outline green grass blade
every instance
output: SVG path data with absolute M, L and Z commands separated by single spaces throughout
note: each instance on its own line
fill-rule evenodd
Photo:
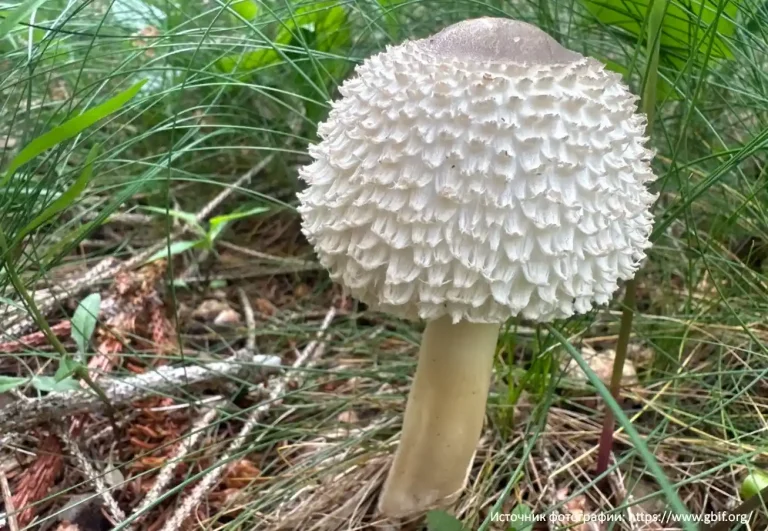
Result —
M 17 242 L 21 242 L 25 236 L 49 221 L 57 214 L 71 205 L 82 193 L 90 182 L 93 175 L 93 164 L 99 152 L 99 146 L 95 145 L 90 151 L 87 157 L 85 167 L 79 176 L 73 184 L 20 232 L 16 239 Z
M 141 81 L 100 105 L 84 112 L 36 138 L 19 153 L 11 162 L 9 167 L 0 182 L 0 187 L 5 186 L 17 169 L 49 149 L 63 142 L 72 138 L 105 117 L 117 111 L 135 96 L 146 82 Z
M 10 13 L 0 24 L 0 40 L 4 39 L 14 28 L 19 22 L 45 2 L 47 0 L 27 0 Z
M 146 206 L 141 208 L 143 210 L 173 217 L 183 221 L 200 232 L 204 232 L 200 226 L 194 213 L 179 211 L 180 210 L 162 208 L 149 206 Z
M 648 23 L 647 64 L 645 86 L 642 99 L 644 110 L 646 114 L 648 122 L 648 132 L 652 131 L 655 114 L 656 95 L 658 80 L 658 68 L 663 24 L 668 2 L 667 0 L 655 0 L 651 7 Z
M 160 259 L 169 258 L 187 251 L 202 243 L 201 239 L 196 241 L 179 241 L 171 243 L 170 246 L 161 249 L 149 257 L 144 263 L 150 263 Z

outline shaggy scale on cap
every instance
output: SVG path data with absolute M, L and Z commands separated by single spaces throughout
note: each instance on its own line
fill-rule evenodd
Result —
M 373 308 L 406 318 L 434 319 L 449 314 L 453 321 L 498 323 L 518 314 L 538 322 L 568 317 L 609 301 L 620 280 L 632 278 L 645 256 L 652 224 L 649 207 L 655 198 L 645 186 L 654 179 L 650 164 L 653 153 L 644 147 L 645 116 L 637 114 L 636 97 L 602 63 L 565 49 L 539 29 L 521 22 L 498 19 L 478 19 L 454 25 L 431 38 L 392 46 L 365 61 L 340 88 L 342 98 L 333 103 L 329 118 L 317 129 L 322 142 L 309 148 L 314 161 L 299 172 L 309 186 L 299 195 L 304 232 L 333 279 L 345 285 L 352 295 Z

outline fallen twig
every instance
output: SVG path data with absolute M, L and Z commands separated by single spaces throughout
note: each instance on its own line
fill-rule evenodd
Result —
M 196 447 L 201 437 L 205 434 L 208 427 L 212 424 L 218 413 L 217 408 L 211 408 L 205 415 L 194 424 L 189 435 L 182 440 L 174 455 L 170 458 L 160 471 L 152 487 L 138 507 L 133 511 L 134 519 L 132 524 L 129 530 L 134 530 L 136 527 L 146 515 L 147 510 L 155 504 L 171 482 L 179 465 L 185 460 L 189 452 Z
M 199 440 L 216 417 L 219 412 L 214 408 L 210 408 L 204 416 L 196 422 L 188 436 L 184 438 L 175 453 L 161 469 L 154 484 L 141 503 L 133 512 L 134 520 L 129 530 L 135 530 L 137 525 L 146 516 L 145 512 L 154 505 L 173 479 L 176 470 L 181 462 L 185 459 L 189 452 L 197 446 Z M 246 293 L 243 289 L 239 287 L 238 292 L 247 327 L 247 337 L 245 347 L 237 355 L 251 360 L 255 356 L 256 326 L 254 312 Z
M 618 503 L 625 505 L 625 509 L 628 517 L 624 520 L 630 531 L 636 530 L 636 521 L 643 521 L 637 514 L 646 514 L 641 506 L 633 507 L 634 503 L 633 496 L 626 491 L 625 482 L 620 466 L 615 466 L 613 473 L 608 476 L 609 481 L 612 485 L 616 494 Z M 616 464 L 613 458 L 609 467 Z
M 235 439 L 231 442 L 225 453 L 185 499 L 160 531 L 177 531 L 210 489 L 217 482 L 227 469 L 234 455 L 238 453 L 252 430 L 269 411 L 282 401 L 282 397 L 289 386 L 294 383 L 300 383 L 300 378 L 290 372 L 282 378 L 273 379 L 266 385 L 267 399 L 252 411 Z M 315 339 L 307 345 L 293 363 L 291 368 L 311 367 L 323 353 L 325 344 L 321 342 L 336 313 L 335 308 L 331 307 L 328 312 Z
M 247 328 L 247 333 L 245 349 L 250 356 L 254 355 L 256 350 L 256 323 L 253 308 L 247 295 L 243 288 L 238 288 L 238 292 Z
M 244 378 L 258 366 L 271 367 L 279 365 L 279 358 L 272 356 L 255 356 L 246 364 L 237 357 L 228 358 L 222 361 L 193 366 L 174 367 L 162 366 L 153 371 L 139 375 L 120 379 L 105 379 L 102 384 L 103 389 L 111 404 L 116 408 L 130 403 L 145 396 L 172 393 L 181 387 L 230 379 L 240 377 Z M 51 393 L 41 398 L 27 401 L 18 401 L 0 410 L 0 433 L 23 430 L 50 421 L 58 421 L 68 416 L 87 412 L 91 413 L 102 412 L 106 406 L 93 392 L 84 390 L 76 391 Z
M 83 290 L 114 276 L 127 263 L 122 263 L 111 257 L 100 262 L 81 277 L 63 282 L 54 288 L 46 288 L 36 291 L 33 295 L 34 301 L 42 315 L 49 314 L 62 297 L 74 297 Z M 35 324 L 26 311 L 11 311 L 2 326 L 6 336 L 12 339 L 20 336 L 31 329 Z
M 29 348 L 39 347 L 48 344 L 48 339 L 42 331 L 38 331 L 27 335 L 15 340 L 0 343 L 0 352 L 5 354 L 19 352 Z M 68 337 L 71 333 L 71 323 L 68 319 L 51 326 L 51 330 L 55 335 L 61 339 Z
M 9 531 L 19 531 L 19 528 L 16 516 L 16 512 L 7 478 L 4 472 L 0 469 L 0 490 L 2 493 L 2 498 L 4 503 L 5 517 Z M 1 520 L 0 525 L 4 523 Z
M 263 170 L 273 159 L 272 155 L 266 157 L 235 181 L 232 185 L 228 186 L 201 209 L 196 216 L 197 222 L 203 222 L 231 195 L 240 188 L 248 184 L 252 178 Z
M 86 478 L 92 483 L 96 491 L 101 497 L 110 515 L 117 524 L 125 520 L 125 515 L 111 494 L 109 487 L 105 483 L 103 474 L 95 470 L 90 463 L 79 447 L 65 431 L 61 431 L 60 436 L 69 451 L 74 457 Z
M 45 288 L 37 291 L 33 294 L 33 298 L 41 314 L 47 316 L 62 298 L 76 297 L 79 293 L 99 283 L 116 276 L 119 272 L 129 270 L 141 265 L 154 254 L 168 246 L 169 242 L 183 235 L 190 227 L 185 228 L 156 243 L 133 257 L 123 262 L 110 257 L 100 262 L 81 276 L 61 283 L 53 288 Z M 196 216 L 197 222 L 203 222 L 237 189 L 245 184 L 268 165 L 274 157 L 268 156 L 253 167 L 234 183 L 215 197 L 200 210 Z M 4 330 L 7 337 L 14 339 L 29 331 L 35 324 L 24 309 L 9 309 L 7 316 L 4 321 L 0 323 L 0 330 Z
M 271 262 L 277 262 L 302 267 L 315 267 L 318 263 L 299 259 L 294 257 L 283 257 L 272 255 L 241 246 L 236 245 L 232 243 L 224 241 L 217 242 L 220 246 L 251 257 Z

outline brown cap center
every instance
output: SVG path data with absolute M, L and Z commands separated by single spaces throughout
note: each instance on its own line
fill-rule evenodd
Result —
M 573 62 L 584 58 L 581 54 L 566 49 L 546 33 L 537 27 L 527 23 L 509 19 L 485 17 L 463 21 L 449 26 L 433 36 L 417 41 L 419 45 L 438 55 L 467 61 L 486 62 L 541 64 L 560 64 Z

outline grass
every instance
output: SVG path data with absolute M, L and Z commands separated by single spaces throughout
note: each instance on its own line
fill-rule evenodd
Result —
M 506 16 L 535 22 L 570 48 L 600 58 L 625 75 L 635 93 L 654 98 L 655 118 L 651 136 L 658 178 L 654 246 L 637 280 L 637 303 L 628 354 L 638 379 L 622 388 L 624 420 L 619 419 L 608 487 L 598 486 L 593 473 L 605 405 L 594 385 L 571 377 L 572 360 L 592 350 L 609 359 L 618 339 L 622 293 L 611 307 L 546 328 L 510 322 L 501 336 L 487 422 L 468 491 L 453 511 L 468 529 L 504 529 L 490 510 L 604 514 L 672 510 L 670 491 L 694 514 L 732 509 L 747 471 L 768 467 L 767 420 L 768 200 L 766 162 L 768 135 L 768 18 L 761 2 L 670 4 L 660 42 L 656 91 L 650 89 L 643 18 L 635 27 L 607 19 L 596 8 L 623 5 L 611 2 L 399 1 L 262 2 L 49 1 L 26 13 L 0 44 L 0 169 L 7 170 L 13 158 L 36 138 L 144 80 L 139 94 L 108 116 L 32 159 L 0 187 L 0 228 L 12 242 L 82 175 L 93 146 L 101 146 L 88 187 L 22 246 L 3 250 L 29 292 L 79 276 L 104 259 L 128 260 L 159 243 L 174 251 L 170 261 L 99 281 L 57 303 L 47 315 L 51 325 L 70 318 L 77 303 L 91 292 L 103 292 L 102 325 L 91 346 L 101 354 L 114 347 L 108 370 L 120 376 L 162 365 L 193 365 L 228 356 L 244 346 L 245 321 L 223 326 L 212 322 L 227 307 L 245 314 L 240 289 L 256 311 L 255 343 L 259 353 L 279 356 L 287 365 L 316 337 L 331 306 L 339 312 L 323 335 L 324 353 L 314 366 L 289 372 L 296 378 L 229 459 L 233 466 L 211 487 L 191 521 L 205 529 L 351 529 L 372 526 L 375 498 L 396 442 L 420 333 L 420 326 L 367 311 L 345 297 L 315 264 L 312 250 L 300 236 L 295 208 L 296 174 L 337 86 L 363 58 L 391 43 L 428 34 L 452 22 L 479 15 Z M 94 416 L 76 440 L 95 470 L 109 478 L 113 496 L 128 518 L 142 518 L 141 528 L 160 529 L 202 476 L 216 467 L 248 416 L 267 400 L 255 385 L 263 377 L 233 378 L 223 384 L 146 398 L 118 417 L 119 436 L 111 439 L 107 417 Z M 35 525 L 56 521 L 63 506 L 80 495 L 96 497 L 80 517 L 104 523 L 94 482 L 68 448 L 60 447 L 63 470 L 35 505 Z M 28 379 L 0 401 L 40 395 L 30 378 L 54 374 L 62 357 L 43 342 L 0 354 L 0 375 Z M 215 399 L 220 410 L 155 504 L 133 515 L 159 471 L 206 410 L 193 406 L 199 399 Z M 8 460 L 11 454 L 33 456 L 54 426 L 46 425 L 0 446 L 0 467 L 15 493 L 35 459 Z M 212 215 L 233 217 L 211 241 L 181 250 L 177 243 L 201 237 L 189 220 L 224 189 L 232 192 Z M 13 309 L 23 303 L 4 268 L 0 273 L 0 329 L 7 330 L 27 312 Z M 237 184 L 239 177 L 260 163 L 264 165 L 249 182 Z M 202 302 L 218 301 L 217 315 L 203 316 Z M 764 528 L 765 516 L 752 515 L 752 529 Z M 668 479 L 661 480 L 648 453 L 653 455 Z M 17 5 L 5 3 L 0 10 L 7 18 Z M 74 354 L 74 342 L 64 337 L 65 349 Z M 2 332 L 0 343 L 18 339 Z M 208 215 L 200 230 L 213 229 Z

